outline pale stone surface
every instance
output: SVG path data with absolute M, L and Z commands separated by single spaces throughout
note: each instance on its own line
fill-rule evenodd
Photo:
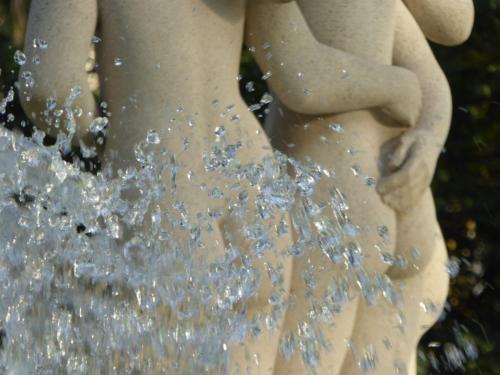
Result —
M 411 375 L 416 373 L 415 358 L 418 339 L 434 323 L 446 297 L 448 282 L 446 270 L 446 250 L 437 221 L 429 185 L 451 121 L 451 98 L 447 82 L 429 47 L 421 30 L 404 4 L 395 0 L 374 3 L 370 1 L 349 1 L 300 0 L 285 4 L 270 4 L 264 1 L 254 1 L 250 6 L 246 36 L 247 45 L 256 49 L 256 58 L 262 70 L 273 72 L 269 83 L 282 103 L 274 102 L 267 123 L 275 147 L 299 160 L 313 160 L 325 168 L 336 170 L 335 185 L 345 194 L 351 206 L 350 219 L 362 228 L 360 241 L 367 258 L 364 264 L 371 270 L 386 271 L 396 282 L 405 285 L 405 302 L 403 309 L 407 319 L 405 331 L 398 331 L 394 320 L 398 313 L 394 306 L 378 305 L 369 308 L 358 296 L 334 320 L 334 326 L 324 326 L 325 337 L 332 343 L 334 351 L 323 356 L 318 369 L 319 374 L 353 374 L 359 371 L 359 359 L 349 355 L 345 339 L 362 354 L 370 344 L 378 353 L 376 374 L 394 373 L 396 366 L 405 367 Z M 464 41 L 470 33 L 473 17 L 472 1 L 408 1 L 408 5 L 429 39 L 445 44 L 456 44 Z M 321 256 L 312 255 L 295 260 L 292 290 L 297 301 L 287 315 L 284 332 L 293 331 L 298 322 L 303 321 L 310 306 L 304 295 L 304 282 L 299 275 L 312 263 L 318 267 L 325 263 Z M 388 268 L 379 259 L 374 247 L 381 244 L 376 229 L 382 225 L 388 229 L 388 240 L 383 244 L 388 253 L 405 257 L 410 265 L 406 269 Z M 299 356 L 287 362 L 281 356 L 277 359 L 276 374 L 301 374 L 306 370 Z M 324 275 L 317 279 L 319 292 L 327 287 L 330 275 L 343 272 L 329 265 Z M 316 192 L 319 201 L 326 199 L 330 186 L 320 185 Z M 376 179 L 377 189 L 367 186 L 366 177 Z M 333 124 L 341 124 L 343 132 L 334 132 L 328 127 Z M 438 308 L 426 313 L 429 300 Z M 390 340 L 390 350 L 382 346 L 383 338 Z M 410 255 L 414 246 L 421 254 L 416 258 Z
M 474 8 L 472 0 L 442 1 L 420 0 L 404 0 L 405 3 L 427 38 L 437 43 L 445 45 L 457 45 L 466 41 L 470 35 L 473 26 L 474 18 Z
M 41 62 L 38 66 L 29 62 L 22 69 L 32 72 L 37 83 L 30 102 L 24 100 L 24 108 L 38 126 L 45 127 L 39 113 L 44 111 L 46 97 L 53 96 L 61 103 L 74 85 L 81 85 L 83 92 L 78 104 L 91 116 L 85 116 L 80 122 L 82 135 L 87 130 L 88 120 L 96 115 L 96 105 L 85 83 L 85 65 L 91 40 L 98 26 L 101 41 L 95 44 L 100 82 L 101 97 L 107 104 L 107 112 L 112 113 L 104 155 L 105 162 L 112 162 L 115 169 L 124 169 L 135 163 L 133 146 L 144 140 L 148 129 L 156 130 L 163 138 L 159 147 L 164 146 L 174 155 L 181 171 L 177 177 L 176 199 L 184 202 L 190 219 L 195 220 L 198 211 L 206 215 L 209 208 L 213 210 L 213 200 L 207 199 L 206 194 L 214 186 L 222 188 L 226 199 L 237 193 L 231 187 L 236 181 L 224 180 L 224 176 L 205 174 L 202 153 L 209 151 L 216 138 L 214 133 L 217 127 L 225 127 L 225 139 L 228 144 L 243 143 L 237 154 L 241 163 L 256 163 L 273 156 L 271 146 L 255 117 L 248 110 L 239 93 L 237 78 L 239 69 L 246 5 L 245 0 L 150 0 L 146 1 L 96 0 L 40 0 L 32 2 L 25 50 L 29 61 L 37 53 L 31 45 L 34 38 L 41 37 L 47 41 L 49 47 L 40 53 Z M 278 345 L 279 333 L 270 334 L 264 329 L 262 335 L 245 343 L 246 350 L 253 355 L 246 358 L 244 349 L 233 354 L 233 362 L 238 362 L 242 373 L 247 369 L 255 368 L 253 374 L 272 373 Z M 243 224 L 228 215 L 219 219 L 219 226 L 203 240 L 214 253 L 221 254 L 230 241 L 238 246 Z M 283 263 L 284 287 L 288 288 L 291 262 L 274 255 L 290 246 L 290 235 L 285 235 L 275 241 L 276 251 L 262 259 L 272 264 Z M 248 316 L 269 312 L 269 279 L 263 276 L 262 292 L 249 308 Z M 247 186 L 249 197 L 249 213 L 258 192 L 256 186 Z M 168 198 L 164 203 L 165 210 L 173 204 Z M 194 182 L 188 181 L 188 169 L 194 177 Z M 204 192 L 199 187 L 204 183 L 208 186 Z M 178 236 L 187 236 L 186 231 L 179 231 Z

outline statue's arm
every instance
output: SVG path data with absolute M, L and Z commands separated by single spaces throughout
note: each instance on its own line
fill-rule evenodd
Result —
M 92 37 L 95 31 L 97 19 L 97 5 L 96 0 L 33 0 L 31 4 L 24 51 L 27 57 L 27 63 L 22 66 L 20 74 L 20 99 L 25 112 L 35 125 L 51 135 L 57 135 L 57 129 L 48 128 L 43 113 L 47 108 L 47 98 L 52 97 L 57 101 L 57 107 L 62 109 L 64 102 L 69 95 L 71 88 L 77 86 L 81 86 L 81 94 L 74 103 L 73 108 L 79 107 L 83 110 L 83 114 L 76 121 L 78 128 L 77 135 L 83 135 L 96 111 L 96 104 L 93 96 L 88 87 L 85 66 L 89 53 Z M 23 78 L 23 72 L 31 72 L 34 79 L 34 86 L 30 88 L 25 86 Z M 37 37 L 48 43 L 47 48 L 34 48 L 34 41 Z M 37 57 L 41 61 L 37 64 L 32 61 Z
M 391 207 L 400 212 L 404 212 L 408 209 L 417 205 L 424 193 L 430 186 L 437 162 L 447 136 L 451 120 L 452 106 L 450 90 L 445 76 L 434 57 L 431 49 L 418 25 L 408 10 L 402 2 L 398 2 L 397 24 L 395 34 L 393 63 L 411 70 L 416 73 L 421 85 L 423 99 L 421 113 L 415 127 L 406 131 L 385 145 L 383 169 L 386 171 L 377 184 L 377 190 L 384 202 Z
M 245 38 L 246 46 L 255 48 L 255 58 L 262 71 L 273 73 L 268 82 L 283 104 L 298 113 L 319 115 L 344 112 L 375 107 L 384 107 L 399 122 L 408 125 L 413 125 L 419 110 L 420 93 L 415 75 L 406 69 L 375 63 L 318 42 L 310 30 L 302 13 L 296 3 L 281 4 L 259 0 L 249 2 Z M 413 93 L 411 104 L 400 102 L 400 98 L 406 98 Z
M 451 93 L 447 80 L 423 34 L 413 17 L 403 3 L 399 1 L 397 23 L 395 35 L 393 64 L 409 69 L 414 72 L 418 77 L 422 91 L 422 109 L 415 130 L 421 133 L 427 139 L 430 146 L 429 152 L 434 160 L 433 168 L 447 137 L 451 121 L 452 107 Z
M 406 5 L 427 37 L 434 42 L 445 45 L 457 45 L 462 43 L 467 40 L 470 35 L 473 26 L 474 18 L 474 6 L 472 0 L 404 0 Z

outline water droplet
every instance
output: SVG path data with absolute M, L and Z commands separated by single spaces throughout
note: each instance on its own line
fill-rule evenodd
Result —
M 55 110 L 57 106 L 57 102 L 56 101 L 53 97 L 50 97 L 46 99 L 46 107 L 48 111 L 53 111 Z
M 248 109 L 250 112 L 254 112 L 257 111 L 262 108 L 262 105 L 260 104 L 252 104 L 254 105 L 250 105 Z
M 226 131 L 224 127 L 223 126 L 220 126 L 216 127 L 214 132 L 217 137 L 224 137 Z
M 389 228 L 385 225 L 381 225 L 377 227 L 377 232 L 378 236 L 382 238 L 385 243 L 388 243 L 389 241 Z
M 446 360 L 447 363 L 452 370 L 463 368 L 463 364 L 464 364 L 466 359 L 464 355 L 461 350 L 459 350 L 455 344 L 449 343 L 445 343 L 444 346 L 444 352 Z
M 265 81 L 266 80 L 270 79 L 272 75 L 273 74 L 269 71 L 264 74 L 261 78 L 261 79 Z
M 83 114 L 83 109 L 80 107 L 75 107 L 73 111 L 74 115 L 78 118 L 82 116 Z
M 48 48 L 48 43 L 44 40 L 40 38 L 34 38 L 33 41 L 33 47 L 35 48 L 44 49 Z
M 351 156 L 354 156 L 358 154 L 360 152 L 355 148 L 348 148 L 347 151 Z
M 190 116 L 187 119 L 187 125 L 190 127 L 194 127 L 196 123 L 194 119 Z
M 223 191 L 220 189 L 216 187 L 211 190 L 208 195 L 209 195 L 210 198 L 215 199 L 223 199 L 224 195 Z
M 296 343 L 294 333 L 290 332 L 286 334 L 281 338 L 280 349 L 283 355 L 286 360 L 290 360 L 294 353 L 296 349 Z
M 239 114 L 236 114 L 232 115 L 230 119 L 232 123 L 236 124 L 240 122 L 240 116 Z
M 252 81 L 250 81 L 245 84 L 245 88 L 247 92 L 253 92 L 255 91 L 254 82 Z
M 26 56 L 22 51 L 18 50 L 14 53 L 14 60 L 17 65 L 21 66 L 25 64 L 26 62 Z
M 260 104 L 263 105 L 271 103 L 273 101 L 273 97 L 272 95 L 268 93 L 264 93 L 261 99 L 260 100 Z
M 351 170 L 354 176 L 358 176 L 362 175 L 362 173 L 361 169 L 359 165 L 353 165 L 351 168 Z
M 330 125 L 329 123 L 329 128 L 333 131 L 337 133 L 342 133 L 344 131 L 343 126 L 337 123 L 331 123 Z
M 105 133 L 109 125 L 109 121 L 108 118 L 104 117 L 96 117 L 92 122 L 90 126 L 90 129 L 91 133 L 97 136 L 100 133 Z
M 67 103 L 72 103 L 76 98 L 80 96 L 82 91 L 81 86 L 77 85 L 72 87 L 71 87 L 69 96 L 68 97 Z
M 29 71 L 23 71 L 21 74 L 21 79 L 24 80 L 25 86 L 28 88 L 33 88 L 35 84 L 35 81 L 31 72 Z
M 376 182 L 375 178 L 371 177 L 366 177 L 365 180 L 366 186 L 371 187 L 375 187 L 376 183 Z
M 159 144 L 160 142 L 160 137 L 157 131 L 153 130 L 149 130 L 147 133 L 146 138 L 146 142 L 149 144 Z
M 453 256 L 449 258 L 447 265 L 447 271 L 451 278 L 453 278 L 457 277 L 460 272 L 460 259 L 459 259 L 456 257 Z

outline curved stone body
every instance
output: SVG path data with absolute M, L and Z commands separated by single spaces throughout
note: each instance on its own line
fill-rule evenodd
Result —
M 398 306 L 382 302 L 372 307 L 356 292 L 342 310 L 320 328 L 333 350 L 324 353 L 317 366 L 318 373 L 351 374 L 371 369 L 378 374 L 416 372 L 415 355 L 419 339 L 437 318 L 445 300 L 448 286 L 446 267 L 446 249 L 437 221 L 429 185 L 451 121 L 451 98 L 447 82 L 428 45 L 422 32 L 403 2 L 392 0 L 375 3 L 368 1 L 299 1 L 273 5 L 257 0 L 250 8 L 246 37 L 247 45 L 256 49 L 256 58 L 262 70 L 272 72 L 271 86 L 279 100 L 273 103 L 267 124 L 274 146 L 294 159 L 318 163 L 321 169 L 334 171 L 335 177 L 319 183 L 315 193 L 316 202 L 329 201 L 332 187 L 340 189 L 349 203 L 349 217 L 359 228 L 358 242 L 364 255 L 363 267 L 370 272 L 386 273 L 403 292 L 403 303 Z M 283 333 L 295 332 L 298 324 L 307 320 L 312 304 L 303 276 L 312 267 L 323 270 L 317 276 L 315 293 L 319 295 L 327 291 L 335 275 L 349 274 L 348 270 L 338 265 L 325 265 L 325 255 L 318 250 L 295 259 L 292 289 L 296 302 L 290 306 Z M 434 40 L 462 42 L 470 34 L 472 3 L 465 1 L 459 4 L 468 9 L 459 20 L 452 21 L 446 30 L 445 14 L 455 6 L 450 2 L 407 1 L 411 10 L 421 15 L 432 13 L 433 18 L 427 19 L 423 29 L 431 34 Z M 276 367 L 279 374 L 304 373 L 304 359 L 294 355 L 289 361 L 279 357 Z M 399 260 L 406 262 L 405 266 L 397 265 Z M 441 40 L 436 33 L 441 26 Z M 424 306 L 435 306 L 431 311 Z
M 421 334 L 434 322 L 447 292 L 446 251 L 436 218 L 429 184 L 450 123 L 451 101 L 447 82 L 414 18 L 400 0 L 385 0 L 375 4 L 370 0 L 345 1 L 301 0 L 294 2 L 227 0 L 99 0 L 33 0 L 26 41 L 27 62 L 20 73 L 31 72 L 35 85 L 21 88 L 24 109 L 38 127 L 47 129 L 47 106 L 66 107 L 67 96 L 79 93 L 72 100 L 82 114 L 75 117 L 76 134 L 84 138 L 89 126 L 108 126 L 103 156 L 113 175 L 121 176 L 134 164 L 148 165 L 148 156 L 135 146 L 143 142 L 167 159 L 171 173 L 162 181 L 167 191 L 157 208 L 172 216 L 166 229 L 177 245 L 203 248 L 198 257 L 209 261 L 237 247 L 244 255 L 256 250 L 260 274 L 266 274 L 268 264 L 283 269 L 279 288 L 264 276 L 260 291 L 244 312 L 248 320 L 273 311 L 268 300 L 283 298 L 292 290 L 283 330 L 282 319 L 272 316 L 265 322 L 276 328 L 233 348 L 229 372 L 236 373 L 254 368 L 258 373 L 303 374 L 305 361 L 320 373 L 353 374 L 361 367 L 385 374 L 404 368 L 415 374 L 415 348 Z M 338 210 L 347 237 L 343 261 L 326 262 L 325 252 L 313 251 L 295 258 L 292 275 L 290 258 L 279 257 L 281 251 L 289 250 L 292 240 L 287 233 L 274 239 L 278 225 L 289 222 L 285 212 L 264 213 L 257 202 L 265 198 L 266 189 L 280 175 L 269 161 L 273 159 L 271 144 L 239 95 L 237 81 L 245 20 L 247 16 L 247 45 L 256 47 L 256 58 L 263 71 L 272 73 L 269 83 L 281 101 L 273 103 L 267 124 L 275 147 L 301 163 L 316 162 L 328 178 L 319 182 L 310 198 L 320 203 L 333 200 L 342 207 L 341 191 L 351 207 Z M 445 21 L 449 2 L 405 1 L 430 39 L 451 45 L 460 41 L 470 32 L 472 4 L 463 0 L 464 22 L 453 22 L 449 30 Z M 280 329 L 285 344 L 290 331 L 298 330 L 302 338 L 312 337 L 311 346 L 332 346 L 334 352 L 322 354 L 320 360 L 306 350 L 287 361 L 277 354 Z M 90 41 L 96 45 L 101 102 L 98 107 L 86 85 L 85 65 Z M 328 312 L 335 314 L 311 328 L 307 321 L 315 309 L 311 302 L 328 294 L 340 298 Z M 351 284 L 367 281 L 387 286 L 386 300 L 369 307 L 372 297 L 363 284 L 357 291 Z M 259 253 L 271 236 L 273 252 Z M 158 361 L 154 370 L 162 372 L 172 364 Z M 99 110 L 109 124 L 93 122 Z M 41 49 L 37 38 L 43 38 L 49 47 Z M 125 193 L 123 197 L 132 202 L 136 193 Z M 311 274 L 315 274 L 305 287 L 304 277 Z M 149 211 L 146 226 L 155 220 Z M 403 302 L 391 293 L 400 290 Z M 204 233 L 192 243 L 200 227 Z M 125 232 L 124 241 L 135 235 Z M 114 362 L 126 361 L 117 354 Z M 294 240 L 302 241 L 297 229 Z M 323 223 L 313 223 L 320 232 Z
M 74 104 L 81 108 L 83 114 L 76 118 L 77 135 L 84 136 L 98 111 L 85 80 L 85 65 L 91 40 L 96 46 L 96 67 L 100 82 L 100 112 L 106 117 L 107 137 L 103 152 L 104 166 L 112 165 L 112 174 L 123 176 L 123 172 L 132 166 L 146 162 L 148 157 L 136 145 L 145 143 L 149 131 L 149 148 L 163 156 L 172 171 L 163 180 L 166 191 L 158 209 L 171 216 L 170 226 L 164 228 L 179 246 L 200 247 L 199 257 L 209 260 L 222 255 L 231 248 L 241 251 L 242 257 L 258 258 L 254 263 L 262 277 L 260 291 L 249 303 L 245 312 L 248 321 L 277 313 L 268 301 L 272 292 L 288 293 L 291 261 L 278 255 L 289 247 L 291 239 L 288 233 L 276 234 L 278 224 L 289 225 L 287 212 L 256 202 L 267 198 L 260 191 L 278 177 L 274 164 L 272 147 L 253 114 L 249 112 L 239 93 L 238 78 L 246 5 L 245 0 L 174 0 L 168 1 L 64 0 L 32 1 L 25 50 L 28 61 L 22 69 L 32 73 L 35 83 L 34 87 L 22 91 L 23 107 L 36 125 L 56 134 L 58 129 L 48 129 L 44 116 L 49 96 L 61 108 L 72 88 L 78 84 L 80 92 Z M 234 374 L 238 369 L 258 368 L 261 374 L 272 372 L 278 343 L 281 319 L 276 315 L 271 326 L 277 326 L 272 334 L 262 328 L 262 334 L 230 349 L 232 356 L 229 371 Z M 272 286 L 266 270 L 269 265 L 282 271 L 279 288 Z M 49 46 L 42 50 L 32 45 L 35 38 L 42 38 Z M 260 226 L 254 239 L 250 233 L 249 225 Z M 128 200 L 133 200 L 136 191 L 124 194 Z M 200 229 L 202 239 L 192 239 Z M 125 231 L 124 240 L 135 235 Z M 35 57 L 39 57 L 40 63 L 33 63 Z M 157 370 L 164 365 L 158 362 Z

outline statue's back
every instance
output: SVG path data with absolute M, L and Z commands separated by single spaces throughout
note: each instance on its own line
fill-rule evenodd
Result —
M 119 127 L 119 133 L 111 130 L 108 145 L 110 150 L 116 149 L 115 145 L 126 143 L 132 144 L 143 140 L 144 132 L 137 131 L 137 123 L 146 128 L 165 130 L 167 122 L 174 118 L 180 121 L 213 126 L 210 131 L 206 126 L 194 128 L 192 133 L 178 132 L 180 137 L 189 137 L 192 142 L 200 141 L 200 149 L 208 148 L 202 145 L 208 138 L 213 141 L 213 128 L 233 118 L 237 119 L 241 130 L 249 133 L 231 134 L 229 129 L 227 136 L 233 138 L 249 137 L 260 149 L 268 144 L 264 134 L 258 135 L 259 125 L 241 98 L 237 82 L 243 35 L 245 0 L 163 0 L 137 1 L 101 0 L 99 4 L 99 32 L 102 42 L 98 44 L 97 59 L 103 99 L 107 101 L 109 110 L 113 115 L 110 121 L 115 128 Z M 171 140 L 166 140 L 169 149 L 179 147 L 181 138 L 171 136 Z

